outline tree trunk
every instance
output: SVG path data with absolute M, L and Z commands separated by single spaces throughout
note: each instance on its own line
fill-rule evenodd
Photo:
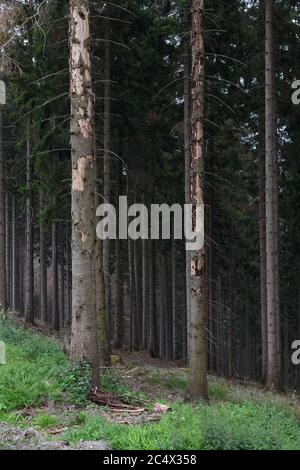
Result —
M 108 204 L 110 203 L 110 161 L 111 119 L 111 31 L 110 8 L 109 4 L 107 4 L 105 10 L 105 56 L 104 85 L 104 202 Z M 106 309 L 108 313 L 109 325 L 111 326 L 112 322 L 110 304 L 111 289 L 110 282 L 110 241 L 108 237 L 103 243 L 103 262 L 105 285 Z
M 46 236 L 45 228 L 42 220 L 40 226 L 40 318 L 42 323 L 46 323 L 48 315 L 47 312 L 48 307 L 47 304 L 47 261 Z M 40 194 L 40 212 L 44 207 L 44 199 L 42 194 Z
M 10 211 L 10 196 L 9 192 L 6 192 L 5 203 L 5 209 L 6 231 L 5 237 L 6 247 L 6 261 L 5 259 L 6 265 L 6 285 L 7 295 L 6 293 L 7 300 L 7 304 L 10 308 L 11 306 L 11 234 Z
M 184 27 L 186 36 L 184 44 L 184 144 L 185 166 L 185 203 L 190 205 L 191 195 L 191 155 L 190 151 L 191 141 L 191 116 L 190 112 L 191 74 L 191 66 L 190 62 L 191 57 L 190 42 L 190 0 L 188 0 L 188 4 L 189 8 L 184 11 Z M 185 262 L 186 274 L 186 312 L 185 325 L 183 333 L 183 358 L 187 359 L 189 348 L 189 334 L 191 311 L 191 276 L 190 272 L 191 266 L 191 255 L 190 251 L 186 251 L 186 258 Z
M 27 125 L 27 189 L 26 212 L 26 273 L 25 280 L 26 284 L 25 289 L 25 322 L 33 324 L 34 322 L 34 269 L 33 246 L 33 207 L 32 184 L 32 166 L 31 155 L 30 132 L 31 124 L 28 118 Z
M 191 201 L 194 213 L 199 206 L 202 210 L 202 217 L 204 217 L 204 137 L 203 130 L 204 106 L 204 0 L 193 0 L 192 5 L 192 82 L 191 102 L 192 122 L 191 159 Z M 207 322 L 208 316 L 207 312 L 205 266 L 205 249 L 204 242 L 200 249 L 191 253 L 191 310 L 190 333 L 190 369 L 188 391 L 188 395 L 191 400 L 195 400 L 199 398 L 208 399 L 207 380 Z M 193 217 L 193 230 L 196 231 L 195 217 Z M 202 229 L 204 229 L 204 223 L 202 223 Z
M 78 362 L 86 361 L 91 365 L 93 374 L 92 379 L 94 387 L 99 387 L 99 361 L 97 323 L 95 287 L 95 228 L 94 169 L 94 131 L 93 127 L 94 105 L 91 71 L 91 41 L 89 0 L 70 0 L 70 74 L 71 118 L 70 130 L 71 142 L 72 168 L 72 277 L 72 310 L 71 357 L 73 361 Z
M 267 319 L 267 310 L 266 287 L 266 216 L 265 193 L 265 156 L 262 144 L 259 147 L 259 208 L 260 218 L 259 226 L 260 240 L 260 287 L 261 309 L 261 316 L 262 360 L 262 372 L 261 370 L 262 381 L 265 385 L 267 378 L 268 354 L 268 342 Z
M 12 196 L 12 307 L 13 311 L 17 311 L 19 306 L 18 285 L 19 280 L 18 277 L 18 265 L 17 246 L 16 223 L 17 223 L 16 218 L 16 196 L 14 193 Z
M 6 231 L 5 204 L 5 161 L 3 147 L 3 126 L 2 111 L 2 107 L 0 104 L 0 305 L 3 309 L 7 307 L 6 282 L 6 270 L 5 253 L 6 243 L 5 239 Z
M 266 156 L 266 270 L 267 292 L 267 317 L 268 339 L 268 360 L 267 383 L 267 388 L 279 390 L 281 388 L 279 367 L 278 320 L 279 313 L 276 308 L 276 304 L 279 274 L 275 271 L 279 268 L 276 259 L 276 249 L 277 245 L 276 236 L 278 236 L 277 229 L 277 224 L 278 208 L 275 207 L 276 203 L 274 196 L 275 192 L 275 158 L 277 161 L 276 150 L 276 131 L 275 108 L 275 98 L 274 94 L 275 78 L 273 28 L 273 0 L 266 0 L 265 4 L 266 8 L 265 54 L 265 134 Z
M 58 285 L 58 257 L 57 234 L 57 225 L 55 220 L 52 223 L 52 325 L 55 330 L 59 331 L 60 324 L 59 319 L 59 308 Z

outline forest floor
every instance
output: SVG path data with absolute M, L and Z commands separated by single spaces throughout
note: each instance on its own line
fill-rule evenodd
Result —
M 102 370 L 102 389 L 108 398 L 118 395 L 121 404 L 117 406 L 100 406 L 88 400 L 89 370 L 72 366 L 56 338 L 47 338 L 45 332 L 36 328 L 26 332 L 18 320 L 18 326 L 0 317 L 0 340 L 5 341 L 7 349 L 7 364 L 0 366 L 0 449 L 123 449 L 163 449 L 167 450 L 224 449 L 300 449 L 300 399 L 294 393 L 278 394 L 267 392 L 256 384 L 244 384 L 209 375 L 210 404 L 199 402 L 191 405 L 184 402 L 188 371 L 181 362 L 170 362 L 151 358 L 144 353 L 115 352 L 113 368 Z

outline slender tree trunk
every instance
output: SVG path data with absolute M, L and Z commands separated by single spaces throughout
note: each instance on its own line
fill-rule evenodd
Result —
M 266 216 L 265 193 L 265 156 L 262 145 L 260 145 L 259 150 L 259 201 L 260 224 L 259 222 L 260 242 L 260 287 L 261 309 L 261 327 L 262 349 L 262 381 L 265 385 L 267 378 L 268 354 L 268 342 L 267 319 L 267 310 L 266 287 Z
M 186 36 L 184 44 L 184 139 L 185 171 L 185 203 L 190 205 L 191 195 L 191 155 L 190 151 L 191 141 L 191 116 L 190 112 L 191 74 L 191 66 L 190 62 L 191 57 L 190 42 L 190 0 L 188 0 L 188 7 L 184 13 L 184 27 Z M 189 334 L 191 311 L 191 276 L 190 272 L 191 268 L 191 256 L 190 251 L 186 251 L 186 312 L 185 327 L 183 333 L 183 355 L 184 359 L 187 359 L 189 348 Z
M 48 307 L 47 306 L 47 296 L 48 298 L 47 291 L 47 259 L 46 238 L 46 234 L 44 225 L 42 220 L 40 226 L 40 318 L 42 323 L 46 323 L 48 315 L 47 312 Z M 44 199 L 42 194 L 40 194 L 40 212 L 44 207 Z
M 12 307 L 13 311 L 17 311 L 19 306 L 18 291 L 18 262 L 17 249 L 16 220 L 16 195 L 12 193 Z
M 275 101 L 274 93 L 275 81 L 274 49 L 273 30 L 273 0 L 266 0 L 265 4 L 266 8 L 265 56 L 265 126 L 266 158 L 266 270 L 267 294 L 268 356 L 267 387 L 270 389 L 281 389 L 280 378 L 279 363 L 278 359 L 279 355 L 278 332 L 278 313 L 276 307 L 277 292 L 279 275 L 276 271 L 278 268 L 276 261 L 276 251 L 277 243 L 276 239 L 277 225 L 276 216 L 278 213 L 274 199 L 275 189 L 275 174 L 276 144 Z
M 105 292 L 105 285 L 103 249 L 103 241 L 96 237 L 95 246 L 95 282 L 96 292 L 95 290 L 96 302 L 97 322 L 98 336 L 99 358 L 100 364 L 108 367 L 111 366 L 111 355 L 110 336 L 108 319 L 107 314 L 107 308 Z M 98 170 L 97 145 L 95 132 L 94 134 L 93 141 L 95 161 L 94 162 L 94 192 L 95 208 L 99 207 L 100 201 L 99 193 Z M 95 115 L 94 117 L 94 125 L 95 123 Z
M 11 233 L 10 210 L 10 193 L 6 192 L 5 204 L 5 208 L 6 232 L 5 236 L 6 246 L 6 261 L 5 259 L 6 265 L 6 283 L 7 295 L 6 293 L 7 300 L 7 304 L 10 308 L 11 306 Z
M 110 8 L 109 4 L 106 4 L 105 13 L 105 63 L 104 78 L 105 82 L 104 89 L 104 199 L 105 203 L 110 203 L 110 166 L 111 130 L 111 31 Z M 106 308 L 108 315 L 110 327 L 112 324 L 111 312 L 110 305 L 111 290 L 110 281 L 110 241 L 108 237 L 103 243 L 103 262 L 105 285 Z M 109 331 L 113 331 L 111 327 Z
M 70 127 L 72 164 L 72 293 L 72 310 L 71 359 L 76 362 L 86 361 L 92 366 L 94 388 L 99 386 L 99 360 L 95 287 L 95 206 L 94 191 L 95 187 L 94 178 L 94 131 L 93 127 L 94 105 L 91 71 L 91 53 L 90 6 L 88 0 L 70 0 L 70 83 L 71 105 L 71 123 Z
M 60 298 L 59 317 L 59 328 L 61 331 L 64 327 L 65 323 L 65 266 L 64 251 L 63 249 L 61 254 L 60 273 L 60 283 L 59 287 L 60 295 L 59 300 Z
M 228 306 L 228 373 L 229 379 L 235 375 L 235 343 L 236 339 L 235 332 L 235 325 L 234 302 L 234 283 L 235 261 L 234 259 L 235 247 L 231 245 L 229 256 L 229 284 L 228 295 L 229 299 Z M 230 237 L 232 241 L 231 243 L 233 244 L 235 239 L 235 235 L 232 229 Z
M 59 331 L 60 322 L 59 321 L 59 308 L 58 285 L 58 262 L 57 229 L 57 225 L 55 220 L 52 223 L 52 325 L 55 330 Z
M 30 136 L 30 130 L 31 126 L 29 118 L 27 124 L 27 189 L 26 212 L 26 273 L 25 280 L 26 278 L 25 297 L 25 322 L 33 324 L 34 322 L 34 268 L 33 245 L 33 206 L 32 183 L 32 168 Z
M 204 106 L 204 0 L 192 0 L 192 90 L 191 94 L 192 130 L 191 155 L 191 201 L 194 211 L 200 207 L 204 219 L 204 137 L 203 130 Z M 205 248 L 204 242 L 200 249 L 192 252 L 191 261 L 191 310 L 190 333 L 190 370 L 188 390 L 189 399 L 195 400 L 199 398 L 208 399 L 207 382 L 207 322 L 208 318 L 206 296 L 207 288 L 205 274 Z M 193 228 L 196 232 L 195 216 L 193 217 Z
M 148 348 L 148 331 L 149 309 L 149 276 L 148 255 L 149 257 L 148 248 L 148 240 L 142 240 L 142 292 L 143 306 L 142 310 L 143 314 L 142 329 L 142 349 L 145 350 Z
M 6 269 L 5 254 L 6 242 L 5 238 L 6 232 L 5 204 L 5 160 L 3 148 L 3 124 L 2 111 L 2 107 L 0 104 L 0 305 L 3 309 L 7 307 L 6 282 Z
M 150 279 L 149 288 L 149 295 L 150 303 L 149 301 L 150 319 L 149 341 L 150 351 L 150 355 L 153 357 L 158 357 L 159 353 L 157 319 L 156 293 L 156 249 L 155 240 L 150 240 L 149 243 L 149 281 Z
M 66 232 L 66 286 L 67 304 L 66 321 L 66 325 L 71 325 L 72 314 L 71 299 L 72 295 L 70 269 L 71 262 L 70 257 L 70 251 L 69 230 L 67 225 Z
M 172 240 L 172 257 L 171 255 L 172 263 L 171 269 L 172 277 L 172 336 L 173 334 L 172 341 L 172 354 L 173 360 L 177 360 L 177 325 L 176 292 L 176 273 L 177 275 L 176 268 L 176 258 L 177 260 L 176 251 L 176 242 L 174 238 Z

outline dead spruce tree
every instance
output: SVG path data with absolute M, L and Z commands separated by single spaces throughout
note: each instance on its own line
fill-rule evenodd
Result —
M 71 121 L 70 128 L 72 163 L 72 277 L 72 320 L 71 353 L 72 360 L 76 362 L 86 361 L 92 366 L 93 376 L 93 386 L 99 386 L 99 365 L 95 285 L 95 269 L 94 265 L 95 251 L 95 210 L 94 187 L 94 147 L 93 142 L 94 134 L 93 117 L 94 101 L 92 88 L 91 65 L 91 41 L 89 0 L 70 0 L 70 20 L 69 30 L 70 52 L 70 82 L 71 104 Z
M 204 228 L 204 134 L 203 129 L 204 107 L 204 27 L 203 23 L 204 15 L 204 0 L 193 0 L 192 5 L 192 58 L 191 81 L 191 196 L 191 202 L 193 206 L 193 229 L 196 233 Z M 205 261 L 204 239 L 201 248 L 191 252 L 191 310 L 189 332 L 189 349 L 190 371 L 188 391 L 188 397 L 193 400 L 199 398 L 208 399 L 207 384 L 207 316 Z M 195 211 L 200 207 L 200 220 L 196 223 Z

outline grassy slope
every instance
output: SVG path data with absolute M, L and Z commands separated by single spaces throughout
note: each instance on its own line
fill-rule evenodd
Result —
M 33 426 L 39 429 L 49 429 L 60 426 L 69 428 L 63 437 L 68 442 L 75 443 L 81 440 L 93 440 L 106 439 L 115 449 L 241 449 L 300 449 L 300 424 L 293 411 L 269 395 L 262 395 L 259 400 L 251 398 L 251 394 L 240 392 L 238 400 L 228 394 L 228 387 L 225 383 L 211 385 L 210 390 L 213 405 L 209 406 L 200 403 L 193 407 L 178 400 L 172 404 L 172 412 L 164 415 L 158 423 L 128 425 L 111 423 L 97 410 L 92 413 L 84 400 L 88 389 L 88 368 L 82 369 L 72 367 L 58 345 L 49 340 L 12 326 L 4 320 L 0 318 L 0 340 L 6 341 L 7 351 L 7 366 L 0 366 L 0 421 L 4 421 L 24 427 Z M 58 407 L 70 403 L 75 403 L 77 408 L 65 411 L 61 408 L 50 413 L 40 409 L 26 417 L 19 411 L 27 407 L 38 407 L 51 401 Z M 185 378 L 174 372 L 162 385 L 169 390 L 181 389 L 185 388 Z M 126 388 L 112 372 L 104 378 L 105 388 L 124 392 Z M 150 384 L 161 379 L 155 370 L 146 378 Z

